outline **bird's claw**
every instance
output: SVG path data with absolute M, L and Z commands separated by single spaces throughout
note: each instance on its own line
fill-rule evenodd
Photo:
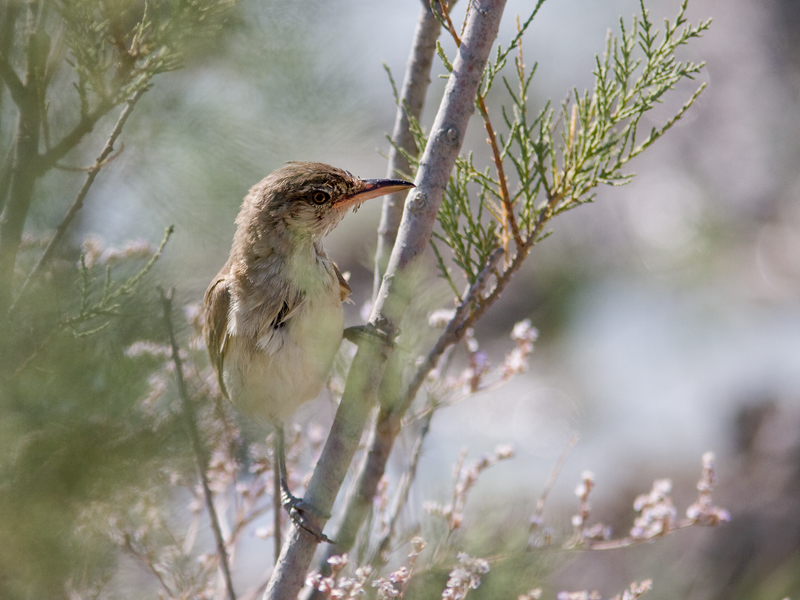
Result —
M 354 344 L 359 345 L 359 343 L 365 339 L 365 336 L 370 336 L 378 340 L 387 346 L 394 349 L 396 346 L 394 340 L 399 334 L 399 330 L 392 334 L 369 323 L 368 324 L 349 327 L 344 329 L 343 333 L 343 337 Z
M 335 544 L 335 542 L 326 536 L 308 517 L 313 516 L 327 519 L 331 516 L 320 513 L 317 509 L 305 502 L 302 498 L 298 498 L 285 492 L 281 494 L 281 501 L 284 508 L 296 526 L 310 534 L 316 538 L 319 543 L 323 542 L 331 544 Z

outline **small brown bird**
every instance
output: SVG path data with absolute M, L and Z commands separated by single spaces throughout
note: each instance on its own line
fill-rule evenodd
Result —
M 204 337 L 222 392 L 248 416 L 275 429 L 275 454 L 278 458 L 282 504 L 297 524 L 324 541 L 328 538 L 309 526 L 303 512 L 315 510 L 290 494 L 287 483 L 283 442 L 283 424 L 300 405 L 316 397 L 323 387 L 343 335 L 343 302 L 351 294 L 348 284 L 321 244 L 321 239 L 339 223 L 351 207 L 356 208 L 365 200 L 414 187 L 406 181 L 389 179 L 360 179 L 341 169 L 320 163 L 292 162 L 272 173 L 248 191 L 236 221 L 237 227 L 229 259 L 208 287 L 204 301 L 205 320 Z

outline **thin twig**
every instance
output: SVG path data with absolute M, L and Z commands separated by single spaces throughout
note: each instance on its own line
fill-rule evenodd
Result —
M 146 555 L 136 550 L 132 545 L 129 538 L 126 536 L 124 541 L 123 548 L 129 552 L 143 564 L 146 566 L 149 571 L 153 574 L 169 597 L 174 597 L 174 592 L 166 582 L 159 570 L 155 568 L 151 559 Z
M 119 150 L 114 154 L 103 160 L 101 164 L 96 163 L 90 166 L 84 167 L 72 167 L 56 163 L 52 167 L 61 171 L 74 172 L 90 172 L 106 166 L 118 158 L 123 152 L 125 148 L 122 143 Z
M 495 267 L 504 253 L 503 248 L 497 248 L 489 257 L 485 265 L 472 285 L 467 292 L 445 329 L 418 368 L 405 393 L 395 412 L 402 417 L 421 388 L 426 378 L 435 367 L 440 358 L 447 348 L 459 341 L 466 331 L 484 311 L 477 312 L 476 308 L 483 305 L 481 299 L 484 291 L 494 273 Z
M 453 38 L 458 48 L 460 48 L 461 44 L 461 40 L 455 29 L 449 14 L 449 10 L 447 4 L 444 0 L 439 0 L 439 5 L 442 10 L 442 14 L 447 26 L 449 32 Z M 463 33 L 463 27 L 462 29 L 462 35 Z
M 74 127 L 71 131 L 64 135 L 62 139 L 38 157 L 35 164 L 37 176 L 42 175 L 66 155 L 88 134 L 92 131 L 96 123 L 114 107 L 117 103 L 102 98 L 92 112 L 87 112 Z M 146 91 L 146 86 L 141 91 Z
M 545 505 L 547 497 L 554 486 L 557 478 L 569 454 L 579 440 L 579 435 L 575 432 L 569 439 L 565 447 L 551 471 L 542 493 L 538 499 L 535 511 L 531 518 L 531 527 L 532 529 L 541 523 L 542 519 L 542 515 Z
M 432 407 L 425 416 L 421 428 L 411 452 L 411 459 L 408 467 L 402 476 L 392 509 L 387 530 L 378 544 L 375 555 L 370 562 L 374 565 L 378 564 L 382 565 L 386 564 L 390 544 L 394 537 L 401 514 L 407 502 L 411 487 L 416 478 L 416 474 L 421 456 L 424 442 L 430 431 L 431 422 L 435 411 Z
M 2 212 L 9 189 L 13 172 L 13 162 L 15 151 L 15 144 L 13 140 L 5 157 L 0 174 L 0 213 Z
M 585 541 L 573 547 L 578 550 L 611 550 L 630 547 L 636 545 L 653 542 L 654 537 L 644 537 L 642 538 L 627 537 L 612 540 L 592 541 Z M 697 521 L 693 519 L 685 518 L 670 527 L 668 531 L 661 535 L 655 537 L 663 537 L 674 531 L 698 525 Z
M 93 166 L 89 168 L 83 184 L 67 213 L 57 228 L 55 234 L 32 270 L 24 282 L 16 298 L 9 309 L 9 315 L 13 314 L 16 307 L 31 285 L 40 275 L 44 267 L 51 259 L 58 245 L 63 238 L 67 229 L 83 205 L 86 196 L 100 170 L 108 162 L 108 158 L 114 148 L 114 144 L 121 132 L 136 103 L 146 90 L 146 88 L 141 88 L 128 100 L 101 152 L 98 156 Z
M 505 175 L 500 151 L 498 147 L 497 140 L 483 96 L 479 94 L 477 102 L 488 135 L 487 142 L 491 147 L 501 192 L 502 210 L 503 243 L 506 256 L 506 263 L 510 262 L 508 250 L 508 230 L 510 229 L 518 249 L 524 244 L 520 234 L 513 209 L 508 188 L 507 179 Z
M 207 476 L 207 454 L 199 435 L 194 407 L 190 397 L 183 373 L 183 369 L 175 336 L 171 318 L 174 287 L 166 293 L 159 286 L 158 290 L 162 304 L 164 323 L 171 348 L 171 356 L 175 369 L 178 391 L 190 435 L 203 490 L 206 507 L 209 515 L 217 547 L 217 551 L 227 590 L 228 600 L 236 600 L 228 560 L 225 544 Z

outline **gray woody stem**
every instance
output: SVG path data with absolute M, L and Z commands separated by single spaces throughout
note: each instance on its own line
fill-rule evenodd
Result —
M 162 305 L 164 324 L 167 333 L 171 351 L 171 357 L 174 365 L 179 395 L 190 436 L 199 476 L 202 486 L 206 506 L 209 516 L 217 548 L 218 557 L 226 589 L 228 600 L 236 600 L 231 576 L 226 548 L 208 479 L 207 472 L 208 461 L 206 451 L 197 428 L 197 420 L 183 373 L 183 368 L 171 318 L 174 288 L 165 293 L 160 287 L 159 292 Z
M 369 323 L 389 334 L 394 333 L 410 302 L 413 272 L 428 245 L 439 207 L 471 116 L 475 109 L 475 99 L 487 59 L 497 34 L 506 0 L 474 0 L 461 45 L 425 150 L 415 181 L 417 187 L 406 204 L 395 245 Z M 350 371 L 345 391 L 328 438 L 305 495 L 305 501 L 323 515 L 330 512 L 359 443 L 390 353 L 389 346 L 366 340 L 359 348 Z M 313 536 L 294 526 L 265 592 L 263 600 L 294 600 L 301 588 L 318 542 Z
M 396 148 L 399 147 L 412 156 L 416 154 L 416 145 L 414 137 L 409 127 L 409 114 L 416 120 L 420 119 L 430 81 L 430 74 L 437 41 L 441 28 L 428 3 L 423 1 L 401 91 L 392 138 L 393 144 L 390 149 L 389 156 L 388 177 L 395 177 L 402 173 L 410 173 L 411 169 L 408 159 Z M 375 262 L 375 273 L 373 297 L 377 296 L 391 251 L 394 245 L 402 216 L 404 201 L 408 192 L 401 192 L 386 196 L 383 202 L 381 218 L 378 230 L 378 241 Z
M 401 148 L 410 155 L 416 155 L 416 143 L 409 126 L 409 115 L 416 120 L 420 118 L 430 80 L 430 72 L 441 26 L 427 2 L 423 1 L 405 74 L 392 137 L 393 142 L 389 156 L 388 177 L 394 177 L 401 173 L 410 173 L 410 162 L 397 148 Z M 349 551 L 354 542 L 357 532 L 369 511 L 374 493 L 370 495 L 361 494 L 362 486 L 360 477 L 348 497 L 334 537 L 336 544 L 328 545 L 317 567 L 318 572 L 326 574 L 330 571 L 327 559 L 334 555 Z M 395 243 L 407 191 L 387 196 L 384 201 L 379 228 L 375 264 L 374 298 L 378 293 L 391 250 Z M 309 590 L 307 600 L 323 598 L 318 590 Z M 384 378 L 383 388 L 390 384 L 386 379 L 392 379 L 387 374 Z
M 490 257 L 475 282 L 468 290 L 447 327 L 418 369 L 408 388 L 389 402 L 382 403 L 374 426 L 367 441 L 367 452 L 355 475 L 353 487 L 348 497 L 339 527 L 333 536 L 337 545 L 325 548 L 323 560 L 350 551 L 360 528 L 367 516 L 371 502 L 375 495 L 396 439 L 400 432 L 403 417 L 416 396 L 425 379 L 448 347 L 460 340 L 466 330 L 483 311 L 475 310 L 503 253 L 503 248 L 497 248 Z M 408 484 L 414 479 L 410 471 L 405 479 Z M 381 547 L 387 548 L 389 540 L 381 540 Z M 393 381 L 392 385 L 398 389 L 401 385 L 400 381 Z M 317 595 L 309 595 L 308 600 L 322 598 Z M 401 505 L 406 501 L 400 497 L 397 502 Z M 326 570 L 320 563 L 320 572 Z

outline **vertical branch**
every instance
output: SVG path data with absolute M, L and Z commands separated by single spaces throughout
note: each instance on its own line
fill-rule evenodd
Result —
M 502 157 L 497 142 L 497 138 L 493 128 L 485 102 L 485 92 L 477 94 L 476 101 L 488 135 L 487 142 L 491 147 L 499 183 L 502 206 L 501 219 L 503 248 L 506 256 L 506 266 L 511 262 L 508 250 L 509 234 L 509 227 L 518 249 L 523 245 L 514 214 L 502 161 Z M 440 2 L 445 20 L 449 31 L 458 48 L 462 45 L 461 39 L 456 32 L 445 3 Z M 517 28 L 520 33 L 518 17 L 517 19 Z
M 0 324 L 0 330 L 7 329 L 6 315 L 11 302 L 13 291 L 13 277 L 24 225 L 27 218 L 37 176 L 36 170 L 41 120 L 39 99 L 43 92 L 38 90 L 41 71 L 46 60 L 46 50 L 40 42 L 37 0 L 28 0 L 26 55 L 26 73 L 24 82 L 17 79 L 5 57 L 0 55 L 0 74 L 11 92 L 19 113 L 14 143 L 14 154 L 10 184 L 9 196 L 0 215 Z
M 580 438 L 577 433 L 573 433 L 570 437 L 565 447 L 551 471 L 544 488 L 539 498 L 534 512 L 530 520 L 531 526 L 531 531 L 542 524 L 542 517 L 548 495 L 552 490 L 556 482 L 558 476 L 569 454 Z
M 435 410 L 433 406 L 425 416 L 421 429 L 411 451 L 411 459 L 407 469 L 403 474 L 398 486 L 398 490 L 393 504 L 387 529 L 378 544 L 375 555 L 371 560 L 371 564 L 386 565 L 390 545 L 397 529 L 401 514 L 407 502 L 411 487 L 415 479 L 424 443 L 429 433 L 432 420 Z
M 8 63 L 7 58 L 10 52 L 14 36 L 14 31 L 20 8 L 20 3 L 15 0 L 4 0 L 0 17 L 0 61 L 4 66 L 0 66 L 0 69 L 6 69 L 6 74 L 16 78 Z M 12 143 L 9 147 L 0 172 L 0 212 L 2 211 L 9 185 L 14 148 Z M 0 115 L 2 115 L 3 101 L 4 97 L 2 85 L 0 87 Z M 2 117 L 0 117 L 0 138 L 3 137 L 3 129 Z M 0 80 L 5 80 L 4 76 L 0 75 Z
M 406 203 L 397 238 L 369 323 L 373 327 L 393 337 L 411 300 L 414 273 L 429 243 L 439 207 L 471 116 L 475 108 L 475 100 L 489 53 L 496 37 L 506 0 L 474 0 L 463 39 L 424 153 L 421 159 L 415 183 L 417 187 Z M 330 433 L 307 490 L 305 500 L 321 514 L 329 513 L 358 445 L 391 351 L 387 344 L 367 340 L 361 344 L 351 367 L 346 387 Z M 265 600 L 287 600 L 296 598 L 304 582 L 306 573 L 318 541 L 312 536 L 294 525 L 264 595 Z
M 229 567 L 227 553 L 217 513 L 213 503 L 213 498 L 208 481 L 207 472 L 207 458 L 205 449 L 199 435 L 196 418 L 184 377 L 182 364 L 171 318 L 172 309 L 173 289 L 166 293 L 159 287 L 159 292 L 162 305 L 164 324 L 168 337 L 171 349 L 172 359 L 175 369 L 178 391 L 196 459 L 197 467 L 203 490 L 206 507 L 209 515 L 216 543 L 220 566 L 226 586 L 228 600 L 236 600 Z
M 401 430 L 402 418 L 413 401 L 431 369 L 436 365 L 442 353 L 451 345 L 460 339 L 455 332 L 458 327 L 469 321 L 470 314 L 489 281 L 503 253 L 499 247 L 492 255 L 474 283 L 464 295 L 464 299 L 445 330 L 418 370 L 408 387 L 399 392 L 395 391 L 396 397 L 393 402 L 382 405 L 367 443 L 367 452 L 355 475 L 353 487 L 348 495 L 339 527 L 333 536 L 337 544 L 327 547 L 319 566 L 320 572 L 327 572 L 323 562 L 332 556 L 350 552 L 358 531 L 365 521 L 371 500 L 375 496 L 379 482 L 383 475 L 396 439 Z M 387 372 L 381 385 L 400 391 L 402 384 L 398 375 L 389 381 L 391 373 Z M 462 336 L 467 327 L 460 327 L 459 331 Z M 310 595 L 308 600 L 320 596 Z M 413 482 L 413 474 L 408 483 Z
M 363 507 L 367 499 L 373 498 L 397 436 L 400 432 L 402 419 L 428 376 L 438 363 L 442 355 L 448 348 L 462 339 L 467 329 L 475 323 L 498 298 L 514 274 L 520 267 L 538 239 L 545 224 L 552 215 L 552 208 L 558 200 L 556 196 L 540 212 L 534 227 L 517 251 L 510 263 L 498 274 L 496 267 L 505 253 L 502 247 L 498 247 L 489 257 L 475 281 L 465 293 L 462 300 L 446 328 L 420 365 L 408 385 L 391 406 L 382 406 L 375 425 L 367 444 L 367 453 L 355 477 L 354 488 L 348 498 L 340 528 L 334 535 L 338 543 L 326 550 L 326 557 L 349 551 L 355 538 L 355 532 L 363 523 L 366 513 Z M 490 291 L 484 292 L 494 276 L 494 286 Z
M 48 244 L 43 253 L 21 287 L 14 302 L 9 309 L 9 314 L 13 313 L 15 308 L 30 286 L 38 277 L 46 264 L 50 261 L 58 245 L 62 240 L 67 229 L 82 206 L 85 198 L 97 175 L 105 164 L 114 147 L 114 143 L 120 134 L 124 125 L 134 108 L 137 101 L 146 90 L 146 88 L 139 88 L 127 102 L 103 149 L 92 166 L 88 171 L 83 184 L 67 213 L 57 228 L 55 234 Z
M 15 152 L 15 148 L 12 140 L 12 142 L 6 153 L 6 155 L 2 165 L 0 168 L 0 213 L 2 213 L 9 188 L 11 180 L 13 163 Z M 2 89 L 0 89 L 0 109 L 2 109 L 1 103 L 2 97 Z
M 430 7 L 423 2 L 405 75 L 399 100 L 389 156 L 388 177 L 396 177 L 398 173 L 409 173 L 411 169 L 408 160 L 398 148 L 411 155 L 416 154 L 416 146 L 414 137 L 409 128 L 410 117 L 416 120 L 420 119 L 430 79 L 431 67 L 440 30 L 440 25 Z M 403 209 L 403 205 L 407 192 L 388 195 L 384 198 L 381 218 L 378 230 L 378 241 L 375 262 L 373 297 L 377 295 L 390 253 L 395 241 Z

